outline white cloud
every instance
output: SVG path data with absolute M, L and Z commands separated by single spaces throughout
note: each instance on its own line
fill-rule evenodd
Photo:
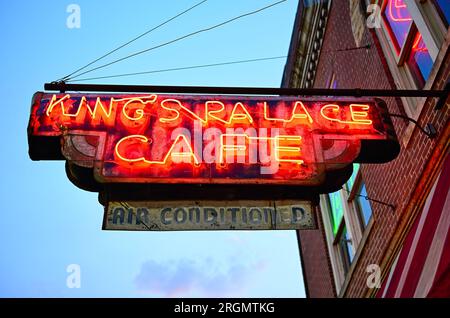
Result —
M 255 262 L 239 262 L 239 259 L 230 260 L 225 264 L 221 264 L 210 258 L 201 260 L 194 260 L 185 258 L 179 260 L 160 262 L 150 260 L 142 264 L 141 270 L 135 279 L 135 284 L 139 293 L 156 297 L 246 297 L 245 292 L 255 278 L 267 269 L 267 262 L 263 260 Z

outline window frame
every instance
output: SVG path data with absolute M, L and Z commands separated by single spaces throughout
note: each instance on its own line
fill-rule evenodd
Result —
M 409 9 L 411 8 L 410 2 L 411 3 L 415 1 L 403 0 L 407 6 L 407 9 L 411 16 L 412 22 L 407 32 L 405 41 L 398 51 L 397 46 L 392 38 L 393 36 L 390 26 L 384 17 L 384 12 L 388 3 L 388 0 L 382 0 L 381 11 L 381 20 L 382 26 L 381 28 L 388 43 L 391 54 L 400 74 L 404 90 L 405 89 L 422 89 L 426 84 L 431 75 L 431 73 L 425 81 L 422 88 L 417 84 L 418 80 L 413 72 L 407 63 L 412 50 L 413 43 L 417 33 L 420 33 L 425 44 L 427 46 L 428 52 L 434 64 L 438 53 L 438 50 L 435 41 L 430 39 L 431 34 L 427 29 L 426 33 L 422 28 L 419 28 L 417 24 L 424 24 L 424 21 L 420 13 L 414 12 L 418 10 L 416 6 L 414 10 Z M 417 100 L 416 98 L 410 98 L 407 103 L 413 111 Z
M 348 213 L 347 217 L 351 226 L 352 237 L 355 237 L 354 252 L 358 249 L 362 238 L 368 227 L 364 224 L 363 216 L 357 205 L 359 205 L 357 201 L 359 192 L 363 185 L 364 181 L 362 177 L 361 165 L 356 175 L 351 189 L 347 189 L 347 182 L 344 186 L 343 195 L 346 200 L 347 212 Z M 372 213 L 371 219 L 373 219 L 373 215 Z M 370 221 L 369 219 L 368 223 L 369 225 Z
M 372 215 L 366 227 L 362 221 L 360 214 L 355 205 L 357 204 L 354 200 L 358 191 L 361 187 L 363 183 L 361 165 L 355 176 L 354 182 L 351 189 L 347 189 L 347 183 L 343 185 L 343 189 L 337 191 L 340 195 L 343 206 L 343 216 L 339 224 L 336 234 L 334 234 L 332 222 L 332 213 L 331 202 L 328 194 L 321 195 L 320 204 L 320 209 L 324 226 L 326 240 L 335 282 L 336 289 L 339 293 L 344 287 L 346 282 L 352 274 L 353 269 L 358 261 L 359 256 L 369 234 L 374 222 L 374 218 Z M 348 237 L 350 243 L 351 255 L 349 255 L 350 262 L 346 264 L 347 260 L 344 254 L 342 243 L 344 236 L 344 228 L 346 228 Z
M 413 20 L 412 24 L 421 34 L 424 42 L 428 49 L 433 62 L 433 66 L 429 76 L 424 85 L 423 90 L 431 89 L 433 85 L 440 67 L 444 60 L 449 45 L 450 33 L 450 26 L 446 29 L 440 13 L 431 0 L 404 0 L 407 5 L 410 14 Z M 387 4 L 387 0 L 366 0 L 366 4 L 372 3 L 378 5 L 380 9 L 380 28 L 374 28 L 376 34 L 381 46 L 388 67 L 393 78 L 395 84 L 398 89 L 417 89 L 416 81 L 409 67 L 405 64 L 399 65 L 399 62 L 407 62 L 397 57 L 397 53 L 388 28 L 385 24 L 385 20 L 382 16 L 382 12 Z M 401 97 L 405 112 L 408 116 L 415 120 L 419 118 L 427 101 L 426 97 L 415 98 L 411 97 Z M 406 148 L 416 127 L 413 123 L 408 123 L 405 132 L 400 140 Z M 407 51 L 398 55 L 404 59 L 408 56 Z M 408 32 L 411 36 L 413 38 L 412 33 Z
M 354 208 L 355 211 L 359 219 L 363 235 L 366 230 L 368 226 L 365 223 L 363 212 L 359 202 L 357 202 L 361 199 L 365 199 L 360 197 L 360 195 L 362 188 L 365 184 L 362 179 L 362 178 L 357 182 L 355 181 L 354 185 L 348 199 L 349 203 L 349 204 L 353 204 Z M 373 218 L 373 210 L 369 200 L 369 204 L 371 208 L 371 216 L 369 220 L 368 219 L 367 224 L 369 224 L 371 219 Z
M 398 65 L 402 65 L 408 54 L 408 49 L 414 37 L 414 32 L 420 32 L 433 61 L 435 63 L 441 47 L 445 41 L 447 30 L 440 13 L 433 2 L 430 0 L 403 0 L 407 7 L 413 21 L 408 32 L 407 39 L 402 47 L 407 51 L 399 54 L 400 58 L 396 61 Z M 390 38 L 390 32 L 383 17 L 382 18 L 382 28 L 389 40 L 389 43 L 395 51 L 395 45 Z M 376 0 L 376 4 L 381 8 L 381 16 L 387 6 L 388 0 Z
M 436 10 L 441 18 L 442 22 L 445 18 L 446 22 L 441 23 L 443 24 L 443 28 L 444 30 L 450 26 L 450 20 L 447 20 L 447 17 L 446 17 L 444 12 L 440 9 L 437 9 L 436 6 L 440 5 L 435 3 L 440 0 L 425 0 L 428 2 L 432 2 L 432 4 L 431 4 Z
M 328 194 L 322 194 L 320 197 L 320 210 L 322 217 L 324 228 L 326 240 L 327 249 L 330 256 L 331 267 L 332 267 L 334 282 L 338 294 L 341 289 L 345 281 L 345 279 L 348 274 L 345 270 L 345 265 L 343 257 L 339 246 L 335 244 L 335 237 L 338 237 L 339 231 L 335 235 L 332 227 L 330 209 L 329 211 L 330 206 Z M 341 224 L 345 223 L 344 217 L 341 222 Z
M 344 218 L 341 223 L 338 231 L 334 239 L 333 245 L 335 245 L 339 251 L 343 266 L 344 276 L 346 276 L 350 270 L 352 262 L 354 255 L 351 255 L 352 252 L 349 252 L 348 246 L 344 246 L 344 244 L 350 244 L 352 250 L 353 248 L 353 241 L 350 236 L 350 238 L 346 238 L 346 233 L 348 237 L 348 232 L 346 224 Z

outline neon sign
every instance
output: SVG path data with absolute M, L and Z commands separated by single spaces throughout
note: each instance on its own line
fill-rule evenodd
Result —
M 92 181 L 101 184 L 197 183 L 208 184 L 258 184 L 318 186 L 328 181 L 327 174 L 349 166 L 354 162 L 386 162 L 395 158 L 398 153 L 398 143 L 384 104 L 381 100 L 338 100 L 332 99 L 316 100 L 304 98 L 288 97 L 204 96 L 146 94 L 142 95 L 55 94 L 38 92 L 33 99 L 28 130 L 30 157 L 35 160 L 65 159 L 70 165 L 92 171 Z M 80 187 L 89 188 L 83 182 L 83 177 L 72 176 Z
M 407 7 L 403 0 L 390 0 L 388 3 L 389 13 L 391 20 L 397 22 L 407 22 L 412 21 L 412 19 L 408 12 Z

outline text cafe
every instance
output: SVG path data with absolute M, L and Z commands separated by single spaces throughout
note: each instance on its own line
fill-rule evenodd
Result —
M 237 179 L 244 183 L 262 179 L 266 182 L 308 184 L 318 183 L 324 170 L 350 163 L 362 155 L 362 140 L 383 140 L 392 139 L 383 112 L 376 101 L 326 100 L 316 100 L 285 97 L 181 96 L 151 94 L 142 95 L 49 94 L 36 92 L 33 100 L 29 130 L 30 135 L 36 137 L 63 137 L 62 153 L 68 159 L 87 166 L 89 161 L 101 166 L 93 172 L 100 182 L 160 182 L 166 178 L 177 178 L 178 182 L 206 182 L 219 183 Z M 29 153 L 35 159 L 51 159 L 44 156 L 39 158 L 39 151 L 34 156 L 32 148 Z

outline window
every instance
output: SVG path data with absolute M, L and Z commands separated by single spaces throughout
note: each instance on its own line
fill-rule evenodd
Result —
M 383 17 L 387 23 L 394 43 L 397 50 L 397 54 L 400 54 L 401 49 L 404 45 L 406 41 L 408 33 L 413 23 L 412 19 L 403 0 L 389 0 L 386 5 L 383 11 Z
M 389 0 L 384 2 L 383 15 L 383 19 L 389 34 L 392 43 L 395 49 L 397 57 L 397 64 L 400 66 L 407 65 L 412 73 L 415 83 L 418 88 L 423 88 L 430 74 L 433 63 L 431 56 L 421 34 L 416 26 L 404 0 Z
M 355 245 L 354 247 L 352 237 L 360 237 L 360 234 L 367 225 L 371 215 L 370 205 L 366 202 L 361 201 L 361 206 L 355 209 L 353 201 L 349 199 L 356 188 L 361 189 L 358 194 L 366 196 L 365 186 L 361 181 L 359 168 L 360 164 L 353 164 L 353 173 L 342 190 L 326 195 L 327 199 L 330 223 L 332 231 L 332 238 L 333 244 L 338 251 L 343 269 L 344 275 L 348 272 L 354 257 Z M 349 234 L 348 227 L 353 228 L 357 227 L 359 231 L 353 231 Z M 345 222 L 350 222 L 356 219 L 356 224 L 348 224 Z M 361 197 L 353 195 L 358 200 Z M 344 217 L 347 212 L 348 218 Z
M 434 4 L 442 19 L 446 27 L 450 26 L 449 25 L 450 17 L 450 1 L 448 0 L 433 0 Z
M 407 63 L 414 75 L 418 82 L 417 85 L 423 87 L 430 74 L 433 64 L 433 62 L 424 42 L 421 35 L 417 33 L 414 39 L 410 54 Z
M 328 248 L 330 252 L 331 261 L 337 290 L 341 288 L 353 263 L 358 250 L 362 248 L 360 244 L 364 235 L 368 235 L 368 230 L 372 217 L 372 209 L 370 203 L 365 197 L 367 197 L 367 191 L 366 186 L 362 179 L 361 169 L 361 165 L 357 163 L 353 165 L 353 173 L 341 190 L 321 196 L 321 205 L 322 217 L 324 222 Z
M 360 164 L 353 164 L 353 171 L 352 175 L 347 182 L 345 186 L 349 204 L 353 205 L 361 226 L 361 230 L 364 231 L 368 224 L 372 215 L 372 211 L 370 203 L 367 199 L 368 195 L 367 194 L 366 186 L 361 177 L 359 172 Z
M 328 194 L 330 207 L 329 209 L 331 213 L 330 217 L 333 233 L 335 235 L 336 235 L 339 229 L 340 224 L 341 224 L 344 212 L 343 202 L 341 198 L 340 191 Z
M 330 213 L 329 217 L 332 229 L 332 235 L 333 245 L 337 250 L 339 255 L 342 268 L 344 275 L 347 273 L 350 268 L 351 263 L 353 259 L 352 242 L 349 235 L 345 222 L 344 215 L 344 203 L 341 194 L 341 190 L 333 193 L 326 194 L 327 200 L 328 210 Z
M 376 0 L 381 10 L 381 28 L 375 29 L 381 44 L 387 64 L 391 72 L 394 81 L 399 89 L 432 89 L 437 72 L 433 72 L 433 68 L 439 68 L 445 59 L 445 54 L 439 53 L 447 48 L 449 44 L 445 41 L 448 32 L 450 15 L 450 0 Z M 410 117 L 417 120 L 427 99 L 423 98 L 402 97 L 406 114 Z M 402 142 L 408 142 L 413 129 L 408 129 Z M 374 2 L 366 0 L 366 4 Z
M 372 209 L 369 202 L 366 197 L 367 197 L 367 193 L 365 184 L 361 182 L 360 188 L 355 198 L 356 204 L 356 208 L 361 221 L 361 223 L 364 228 L 367 227 L 369 221 L 372 216 Z
M 351 246 L 351 241 L 348 234 L 346 227 L 344 225 L 342 232 L 338 238 L 339 251 L 340 251 L 343 262 L 344 272 L 346 273 L 349 271 L 351 263 L 353 259 L 352 247 Z

